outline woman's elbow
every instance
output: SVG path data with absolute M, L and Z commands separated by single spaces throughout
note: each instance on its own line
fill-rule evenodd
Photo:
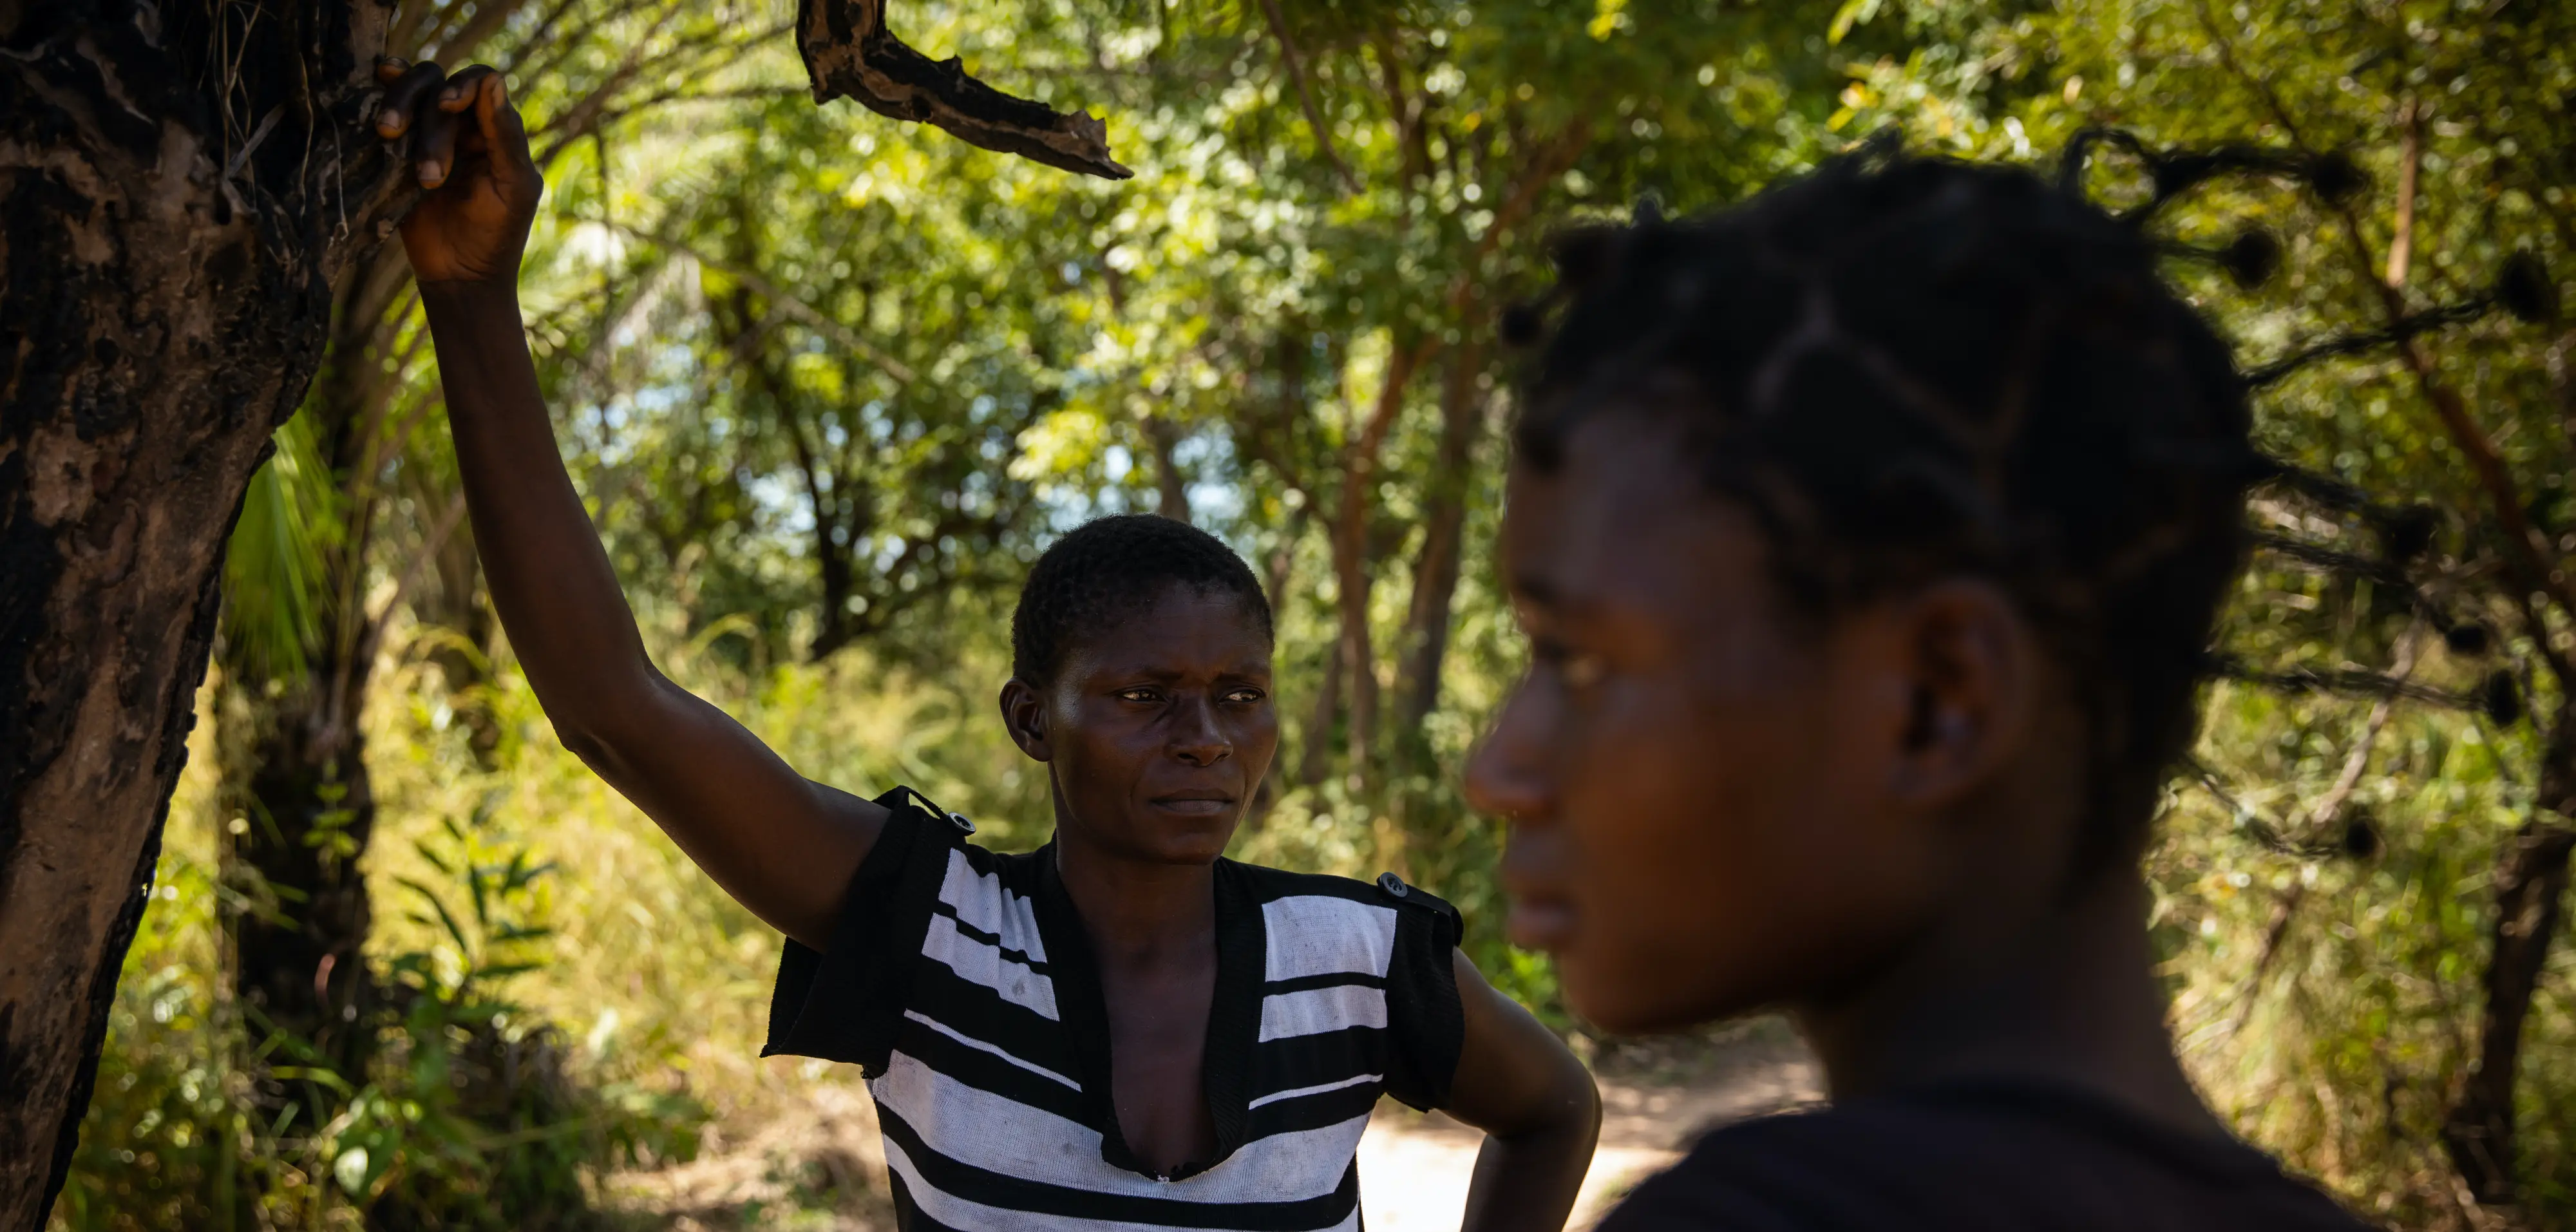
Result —
M 1497 1136 L 1513 1141 L 1561 1143 L 1587 1150 L 1597 1139 L 1603 1111 L 1598 1088 L 1589 1070 L 1570 1054 L 1565 1054 L 1543 1084 L 1530 1097 L 1508 1128 L 1499 1129 Z
M 577 687 L 538 688 L 538 701 L 562 746 L 597 773 L 614 781 L 626 766 L 633 747 L 648 736 L 662 710 L 660 690 L 667 686 L 655 672 L 613 682 L 593 682 Z
M 1602 1117 L 1602 1103 L 1595 1078 L 1589 1069 L 1569 1054 L 1558 1081 L 1562 1125 L 1569 1131 L 1577 1133 L 1587 1145 L 1597 1139 Z

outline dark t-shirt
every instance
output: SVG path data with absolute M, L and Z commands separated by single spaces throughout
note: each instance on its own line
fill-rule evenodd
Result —
M 2151 1122 L 2096 1095 L 2052 1085 L 1979 1081 L 1849 1102 L 1824 1110 L 1763 1118 L 1713 1132 L 1675 1167 L 1643 1183 L 1599 1228 L 1599 1232 L 1851 1232 L 1961 1228 L 2023 1232 L 2355 1232 L 2368 1227 L 2318 1191 L 2283 1174 L 2271 1158 L 2232 1137 L 2192 1134 Z

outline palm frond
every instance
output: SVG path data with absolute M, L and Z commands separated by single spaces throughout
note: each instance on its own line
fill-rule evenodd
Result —
M 323 460 L 307 417 L 299 413 L 276 431 L 273 454 L 254 476 L 227 550 L 222 634 L 237 663 L 259 676 L 292 682 L 307 671 L 312 651 L 327 635 L 322 608 L 328 581 L 326 553 L 341 541 L 340 492 Z

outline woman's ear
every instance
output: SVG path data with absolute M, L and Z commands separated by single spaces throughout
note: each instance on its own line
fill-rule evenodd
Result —
M 1939 807 L 1970 793 L 2021 752 L 2027 740 L 2043 676 L 2037 634 L 2014 602 L 1995 584 L 1974 578 L 1939 582 L 1904 601 L 1900 610 L 1910 709 L 1891 787 L 1899 797 L 1919 807 Z
M 1014 675 L 1002 688 L 998 701 L 1005 724 L 1015 744 L 1032 759 L 1042 762 L 1051 761 L 1051 746 L 1047 732 L 1047 719 L 1043 696 L 1037 688 Z

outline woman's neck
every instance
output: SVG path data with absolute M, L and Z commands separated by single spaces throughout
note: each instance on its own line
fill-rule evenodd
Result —
M 2145 926 L 2148 899 L 2136 875 L 2109 875 L 2077 898 L 2011 919 L 2008 912 L 1969 913 L 1921 940 L 1844 994 L 1795 1007 L 1800 1026 L 1822 1061 L 1833 1097 L 1842 1100 L 1964 1078 L 2025 1078 L 2063 1083 L 2099 1093 L 2171 1127 L 2201 1133 L 2223 1129 L 2201 1102 L 2173 1053 Z
M 1102 963 L 1158 964 L 1208 952 L 1216 923 L 1213 864 L 1175 864 L 1134 860 L 1083 841 L 1079 834 L 1060 828 L 1054 844 L 1057 871 Z

